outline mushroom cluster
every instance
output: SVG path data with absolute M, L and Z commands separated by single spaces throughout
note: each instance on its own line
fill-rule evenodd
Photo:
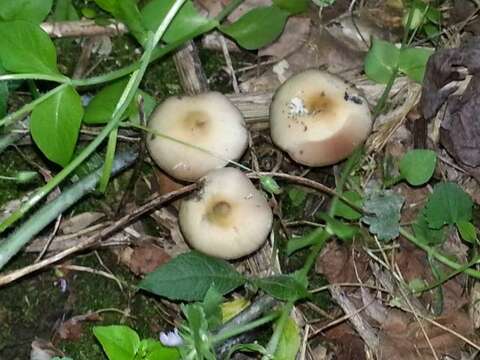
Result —
M 179 213 L 179 224 L 186 239 L 192 247 L 206 254 L 226 259 L 236 259 L 253 253 L 264 243 L 271 229 L 273 218 L 272 211 L 264 194 L 258 191 L 246 175 L 238 169 L 225 167 L 230 161 L 240 159 L 248 144 L 248 134 L 242 113 L 223 95 L 215 91 L 191 97 L 171 97 L 158 106 L 150 119 L 149 126 L 152 132 L 147 141 L 147 146 L 154 161 L 170 176 L 183 181 L 201 181 L 201 187 L 195 194 L 181 202 Z M 367 103 L 354 88 L 338 77 L 318 70 L 309 70 L 289 78 L 275 93 L 270 109 L 270 128 L 272 141 L 296 162 L 310 166 L 322 166 L 334 164 L 348 157 L 367 137 L 371 129 L 372 121 Z

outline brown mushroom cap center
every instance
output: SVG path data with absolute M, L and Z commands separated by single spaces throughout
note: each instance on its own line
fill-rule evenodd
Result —
M 231 216 L 233 212 L 232 204 L 225 200 L 213 200 L 207 208 L 206 216 L 209 222 L 222 227 L 226 227 L 230 226 L 232 220 Z
M 192 111 L 187 113 L 183 120 L 183 124 L 185 128 L 193 132 L 205 132 L 207 129 L 209 121 L 209 117 L 206 112 L 198 111 Z
M 322 90 L 322 92 L 310 95 L 306 97 L 304 103 L 306 108 L 310 114 L 314 115 L 319 114 L 317 115 L 333 112 L 334 108 L 335 110 L 336 103 L 331 97 L 327 95 Z

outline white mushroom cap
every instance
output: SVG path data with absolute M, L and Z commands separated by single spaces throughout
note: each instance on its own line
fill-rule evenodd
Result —
M 190 198 L 182 201 L 179 213 L 179 224 L 186 239 L 192 247 L 208 255 L 226 259 L 236 259 L 252 253 L 258 249 L 265 241 L 271 229 L 273 218 L 271 209 L 264 195 L 256 189 L 246 175 L 236 168 L 223 168 L 208 173 L 202 180 L 204 182 L 201 190 Z
M 147 143 L 151 156 L 158 166 L 174 178 L 187 181 L 195 181 L 205 175 L 208 171 L 226 166 L 229 160 L 238 160 L 247 148 L 248 142 L 248 134 L 242 114 L 225 96 L 217 92 L 211 92 L 191 97 L 170 97 L 157 107 L 149 122 L 149 128 L 160 133 L 197 147 L 197 149 L 153 134 L 148 136 Z M 216 157 L 198 149 L 198 147 L 218 156 Z
M 319 70 L 308 70 L 291 77 L 277 90 L 270 108 L 270 120 L 271 136 L 274 143 L 289 154 L 296 162 L 310 166 L 322 166 L 334 164 L 348 157 L 356 147 L 365 141 L 371 131 L 372 119 L 367 103 L 354 89 L 337 76 Z

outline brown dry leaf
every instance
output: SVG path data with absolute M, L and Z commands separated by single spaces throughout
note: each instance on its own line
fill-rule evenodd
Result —
M 367 359 L 364 349 L 364 342 L 348 324 L 344 323 L 334 327 L 331 329 L 325 332 L 325 338 L 334 344 L 335 359 L 340 360 L 363 360 Z
M 93 322 L 102 320 L 102 318 L 97 312 L 92 312 L 82 315 L 75 316 L 66 321 L 61 324 L 57 330 L 57 334 L 61 340 L 69 340 L 76 341 L 80 339 L 83 333 L 83 322 L 88 321 Z
M 356 283 L 360 281 L 364 281 L 367 277 L 368 267 L 368 257 L 362 252 L 331 240 L 325 247 L 320 255 L 317 259 L 315 269 L 317 273 L 324 274 L 330 284 L 343 283 Z
M 400 195 L 401 195 L 405 198 L 405 202 L 402 210 L 401 219 L 401 223 L 409 223 L 415 220 L 418 215 L 420 211 L 423 207 L 429 195 L 429 191 L 427 187 L 411 187 L 404 183 L 397 185 L 396 189 Z
M 62 222 L 60 227 L 60 231 L 64 234 L 73 234 L 88 227 L 105 216 L 105 214 L 98 212 L 85 212 L 74 216 Z
M 259 56 L 270 56 L 276 60 L 280 60 L 296 51 L 306 42 L 309 35 L 311 22 L 309 18 L 303 17 L 290 17 L 287 22 L 281 36 L 273 43 L 262 49 L 258 53 Z
M 125 247 L 119 255 L 120 261 L 124 264 L 136 275 L 141 275 L 149 273 L 156 269 L 158 266 L 162 265 L 168 261 L 170 257 L 163 249 L 153 244 L 144 244 L 137 247 Z

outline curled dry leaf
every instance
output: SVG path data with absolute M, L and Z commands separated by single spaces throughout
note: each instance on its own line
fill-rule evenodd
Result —
M 75 341 L 80 339 L 84 331 L 83 328 L 83 323 L 87 321 L 94 322 L 102 320 L 102 317 L 98 313 L 94 312 L 90 312 L 83 315 L 78 315 L 71 318 L 62 323 L 57 330 L 57 334 L 61 340 L 71 340 Z

